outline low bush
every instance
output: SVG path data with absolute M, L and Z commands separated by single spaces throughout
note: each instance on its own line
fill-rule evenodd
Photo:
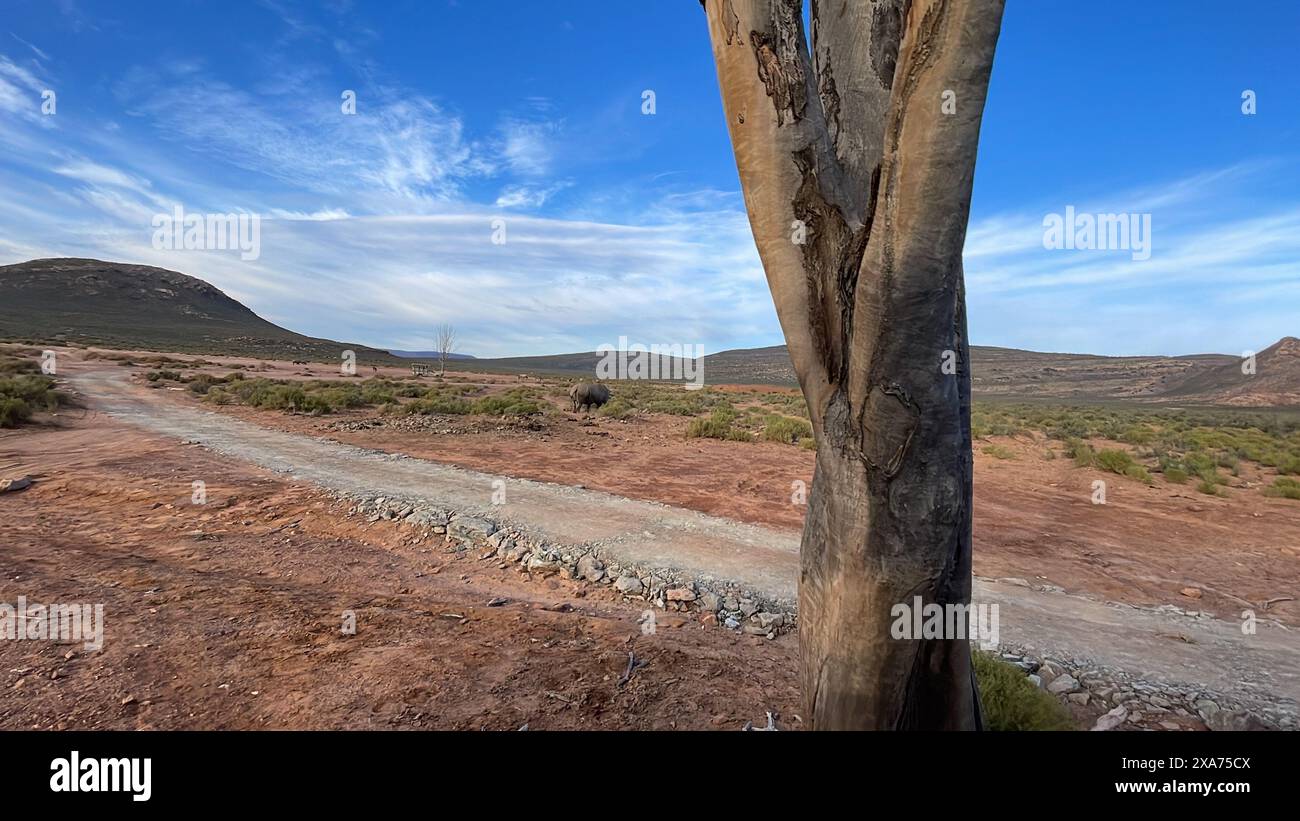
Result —
M 1096 453 L 1094 459 L 1095 464 L 1098 468 L 1118 474 L 1125 475 L 1130 468 L 1137 465 L 1130 454 L 1122 450 L 1114 449 L 1103 449 Z
M 973 652 L 973 665 L 979 689 L 986 728 L 995 731 L 1044 731 L 1076 729 L 1067 711 L 1052 695 L 1036 687 L 1021 670 L 985 652 Z
M 1274 481 L 1272 485 L 1264 489 L 1264 494 L 1273 497 L 1280 497 L 1289 499 L 1300 500 L 1300 481 L 1289 477 L 1279 476 Z
M 17 375 L 0 377 L 0 428 L 15 428 L 30 420 L 33 414 L 40 411 L 54 411 L 63 405 L 69 404 L 69 397 L 55 389 L 55 381 L 51 378 L 40 374 L 22 373 Z
M 812 424 L 806 420 L 772 414 L 767 417 L 763 430 L 763 438 L 767 441 L 789 444 L 797 444 L 804 439 L 811 439 L 813 435 Z
M 693 419 L 688 426 L 686 433 L 686 438 L 709 438 L 730 441 L 752 441 L 753 437 L 749 432 L 734 426 L 736 416 L 735 411 L 728 407 L 716 409 L 707 417 Z
M 1015 452 L 1003 445 L 997 444 L 991 444 L 986 446 L 982 450 L 983 453 L 999 460 L 1011 460 L 1016 458 Z

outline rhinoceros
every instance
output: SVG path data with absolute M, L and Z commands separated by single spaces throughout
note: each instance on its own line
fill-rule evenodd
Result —
M 572 401 L 572 408 L 575 413 L 581 408 L 585 411 L 588 407 L 597 408 L 607 403 L 612 395 L 607 385 L 596 383 L 583 383 L 574 384 L 569 391 L 569 395 Z

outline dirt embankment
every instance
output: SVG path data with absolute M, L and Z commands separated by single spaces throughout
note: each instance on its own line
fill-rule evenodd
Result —
M 637 605 L 624 603 L 610 591 L 558 579 L 532 580 L 492 563 L 445 553 L 439 545 L 416 543 L 393 523 L 347 520 L 331 496 L 259 469 L 97 418 L 65 422 L 66 429 L 0 433 L 0 467 L 37 476 L 32 488 L 0 497 L 6 544 L 0 558 L 0 602 L 24 595 L 32 603 L 96 602 L 105 604 L 105 644 L 100 652 L 44 641 L 0 641 L 0 728 L 316 728 L 609 729 L 738 728 L 775 710 L 785 726 L 798 726 L 795 637 L 750 638 L 661 612 L 654 635 L 642 635 Z M 630 651 L 649 662 L 620 687 Z M 207 503 L 192 504 L 192 481 L 205 481 Z M 341 632 L 347 610 L 356 613 L 356 635 Z

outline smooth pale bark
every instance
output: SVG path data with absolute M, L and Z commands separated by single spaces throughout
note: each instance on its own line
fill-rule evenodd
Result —
M 806 723 L 817 729 L 979 728 L 980 713 L 966 640 L 894 640 L 890 608 L 920 596 L 926 604 L 969 603 L 971 587 L 971 469 L 968 350 L 961 262 L 981 116 L 1002 14 L 1003 0 L 813 0 L 810 56 L 799 0 L 705 0 L 719 83 L 753 232 L 818 440 L 817 461 L 802 545 L 800 589 L 800 632 Z M 795 242 L 799 226 L 806 226 L 806 241 Z M 955 356 L 955 374 L 941 366 Z

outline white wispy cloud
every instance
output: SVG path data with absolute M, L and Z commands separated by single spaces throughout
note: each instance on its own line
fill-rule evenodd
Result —
M 1270 162 L 1211 170 L 1166 182 L 1071 202 L 1040 203 L 1038 208 L 989 215 L 973 220 L 968 230 L 965 265 L 973 339 L 1000 338 L 998 344 L 1054 350 L 1134 354 L 1246 350 L 1298 332 L 1295 308 L 1277 297 L 1293 293 L 1300 280 L 1300 208 L 1290 205 L 1264 205 L 1250 193 L 1270 171 Z M 1126 250 L 1048 250 L 1043 243 L 1045 215 L 1062 212 L 1070 204 L 1080 213 L 1150 213 L 1152 226 L 1150 259 L 1136 259 Z
M 357 114 L 346 115 L 331 70 L 309 61 L 273 61 L 252 86 L 235 86 L 202 60 L 174 54 L 142 63 L 112 86 L 114 111 L 83 120 L 75 109 L 40 117 L 40 92 L 50 84 L 51 70 L 30 57 L 0 59 L 0 264 L 42 256 L 87 256 L 157 265 L 205 278 L 268 318 L 300 332 L 385 347 L 429 349 L 438 323 L 454 323 L 467 353 L 499 355 L 586 350 L 624 336 L 643 343 L 702 343 L 707 351 L 779 342 L 779 329 L 739 192 L 691 186 L 689 174 L 647 170 L 642 185 L 575 185 L 574 141 L 609 132 L 619 120 L 566 123 L 553 100 L 535 95 L 472 123 L 446 102 L 389 83 L 365 54 L 373 32 L 339 41 L 286 0 L 264 0 L 265 13 L 286 39 L 313 40 L 356 70 Z M 975 215 L 967 234 L 965 260 L 973 341 L 1050 350 L 1131 353 L 1250 349 L 1296 331 L 1293 305 L 1300 294 L 1300 209 L 1251 198 L 1251 188 L 1268 169 L 1259 164 L 1231 166 L 1107 193 L 1049 199 L 1012 210 Z M 1042 218 L 1068 206 L 1091 213 L 1150 212 L 1154 231 L 1151 258 L 1135 262 L 1128 253 L 1046 251 Z M 150 218 L 176 205 L 190 212 L 261 214 L 261 258 L 243 262 L 237 253 L 154 250 Z M 620 131 L 604 145 L 582 145 L 583 159 L 639 151 L 637 140 Z M 494 219 L 505 219 L 507 242 L 493 243 Z

